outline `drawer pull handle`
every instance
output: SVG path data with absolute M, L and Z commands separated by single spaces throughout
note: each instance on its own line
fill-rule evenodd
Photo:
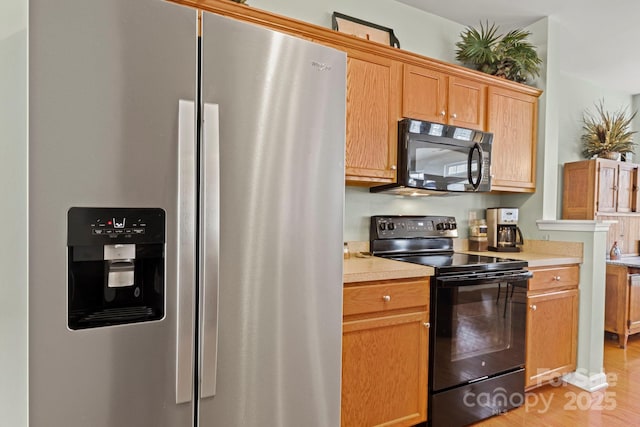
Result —
M 430 323 L 428 322 L 424 322 L 423 324 L 425 328 L 430 328 Z
M 537 309 L 536 305 L 530 305 L 530 309 L 533 311 L 536 311 Z
M 382 298 L 384 302 L 389 302 L 391 299 L 392 298 L 388 295 L 384 295 Z

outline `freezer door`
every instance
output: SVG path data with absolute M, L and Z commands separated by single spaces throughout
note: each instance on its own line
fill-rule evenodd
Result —
M 192 427 L 194 418 L 193 389 L 191 378 L 177 382 L 177 370 L 191 377 L 194 319 L 194 302 L 179 306 L 185 321 L 178 323 L 178 278 L 185 270 L 178 270 L 176 257 L 195 252 L 195 242 L 183 240 L 190 235 L 178 231 L 196 227 L 185 212 L 195 200 L 195 188 L 185 191 L 178 200 L 180 172 L 194 183 L 195 165 L 188 171 L 178 165 L 185 155 L 178 145 L 180 127 L 192 127 L 196 120 L 179 126 L 180 99 L 195 111 L 197 63 L 197 16 L 195 10 L 157 0 L 30 0 L 29 68 L 30 72 L 29 221 L 29 418 L 31 427 Z M 71 331 L 67 326 L 67 213 L 70 207 L 161 208 L 166 214 L 164 317 L 160 320 Z M 183 143 L 195 153 L 195 132 L 183 134 Z M 195 290 L 194 279 L 186 285 L 185 300 L 190 299 L 188 286 Z M 175 339 L 180 326 L 181 340 Z
M 205 14 L 203 21 L 202 62 L 204 153 L 201 160 L 215 165 L 203 165 L 204 194 L 205 220 L 201 263 L 208 265 L 201 278 L 201 339 L 199 376 L 199 425 L 296 427 L 303 426 L 331 427 L 340 425 L 341 335 L 342 303 L 342 234 L 343 228 L 346 53 L 299 39 L 215 15 Z M 219 143 L 219 158 L 205 154 Z

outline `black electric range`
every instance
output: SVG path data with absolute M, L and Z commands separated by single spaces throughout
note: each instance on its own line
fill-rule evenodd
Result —
M 527 262 L 499 257 L 457 253 L 453 249 L 453 239 L 459 236 L 455 218 L 436 216 L 375 216 L 371 218 L 370 238 L 370 251 L 377 256 L 434 267 L 435 273 L 430 282 L 430 313 L 428 397 L 430 427 L 461 427 L 509 410 L 522 404 L 505 396 L 524 396 L 525 372 L 526 294 L 528 281 L 532 273 L 526 270 Z M 472 396 L 487 396 L 487 404 L 478 404 Z

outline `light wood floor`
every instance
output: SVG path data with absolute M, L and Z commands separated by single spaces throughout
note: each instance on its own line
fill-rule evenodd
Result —
M 474 425 L 474 427 L 505 427 L 518 426 L 563 427 L 567 426 L 628 427 L 640 426 L 640 334 L 630 337 L 626 351 L 617 347 L 617 340 L 605 338 L 604 365 L 610 386 L 606 389 L 592 394 L 570 385 L 543 386 L 527 394 L 525 405 L 503 415 L 499 415 Z

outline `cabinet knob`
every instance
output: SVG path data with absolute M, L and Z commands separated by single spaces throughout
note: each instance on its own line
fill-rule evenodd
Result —
M 453 113 L 451 117 L 454 119 L 457 119 L 457 114 L 455 113 Z
M 536 305 L 530 305 L 530 309 L 533 311 L 536 311 L 537 309 Z
M 395 165 L 391 165 L 390 169 L 392 170 L 396 170 L 397 168 L 397 166 Z
M 384 302 L 389 302 L 391 299 L 392 298 L 388 295 L 384 295 L 382 298 Z
M 440 114 L 443 118 L 446 114 L 446 111 L 444 110 L 443 109 L 440 113 Z
M 561 279 L 561 277 L 559 276 L 555 276 L 554 275 L 553 280 L 558 281 L 562 280 Z
M 428 322 L 424 322 L 423 325 L 425 328 L 430 328 L 430 323 Z

